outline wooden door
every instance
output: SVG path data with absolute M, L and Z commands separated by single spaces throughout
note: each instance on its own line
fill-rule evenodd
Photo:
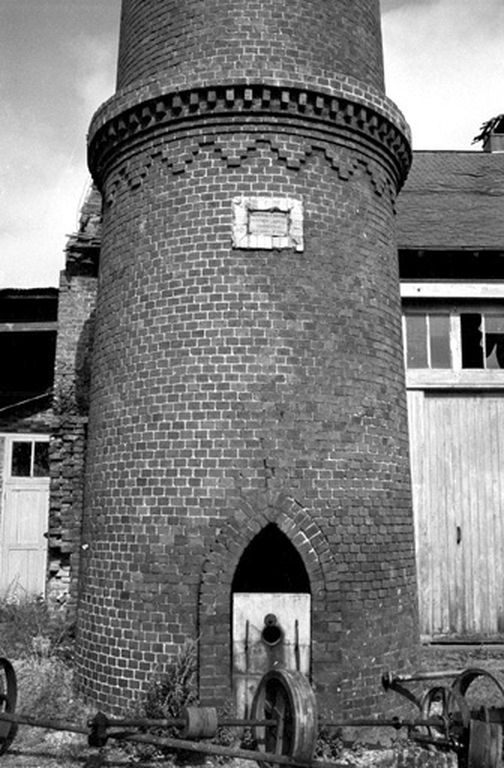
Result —
M 47 552 L 47 540 L 45 536 L 48 524 L 49 488 L 48 441 L 46 436 L 17 435 L 6 437 L 6 457 L 4 479 L 3 499 L 0 522 L 0 594 L 20 597 L 44 594 L 45 587 Z
M 424 636 L 483 639 L 504 636 L 504 396 L 497 393 L 420 391 L 408 392 L 414 514 L 415 518 L 421 630 Z

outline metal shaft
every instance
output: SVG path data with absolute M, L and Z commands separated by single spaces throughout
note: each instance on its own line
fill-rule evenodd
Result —
M 406 727 L 424 726 L 441 727 L 444 723 L 442 718 L 414 719 L 403 719 L 395 718 L 361 718 L 363 719 L 320 721 L 318 727 L 349 727 L 378 726 L 399 728 Z M 49 719 L 45 720 L 22 714 L 0 712 L 0 721 L 4 721 L 50 729 L 67 731 L 88 735 L 89 729 L 82 726 L 78 726 L 65 721 Z M 182 727 L 186 724 L 186 720 L 180 718 L 158 719 L 139 718 L 133 719 L 121 719 L 107 718 L 107 727 Z M 278 724 L 275 719 L 259 720 L 233 719 L 226 719 L 218 722 L 219 727 L 274 727 Z M 91 728 L 92 719 L 87 724 Z M 181 740 L 177 739 L 175 743 L 180 744 Z
M 448 678 L 454 678 L 460 675 L 465 670 L 445 670 L 443 671 L 417 672 L 410 674 L 396 674 L 389 672 L 385 673 L 384 678 L 388 680 L 390 684 L 407 682 L 424 681 Z
M 49 719 L 45 720 L 22 714 L 16 714 L 4 712 L 0 712 L 0 722 L 5 721 L 20 724 L 29 725 L 35 727 L 45 728 L 51 730 L 66 731 L 84 734 L 87 736 L 89 732 L 88 728 L 82 726 L 78 726 L 64 721 Z
M 107 718 L 108 727 L 184 727 L 188 722 L 182 718 L 167 718 L 163 719 L 149 718 L 121 719 Z M 223 719 L 218 721 L 218 727 L 275 727 L 277 723 L 275 719 L 261 720 L 232 718 L 230 719 Z
M 306 768 L 310 766 L 314 768 L 344 768 L 342 763 L 319 761 L 304 762 L 298 761 L 287 755 L 278 755 L 259 751 L 240 749 L 205 743 L 197 743 L 180 739 L 138 735 L 119 735 L 120 739 L 130 742 L 148 743 L 156 746 L 223 756 L 265 763 L 275 763 L 281 765 L 293 766 L 293 768 Z M 115 734 L 109 734 L 113 738 Z
M 397 729 L 405 727 L 413 727 L 420 726 L 435 727 L 439 728 L 444 726 L 444 722 L 442 718 L 412 719 L 402 719 L 394 717 L 395 718 L 366 718 L 349 720 L 329 721 L 325 721 L 319 722 L 319 727 L 374 727 L 393 727 Z

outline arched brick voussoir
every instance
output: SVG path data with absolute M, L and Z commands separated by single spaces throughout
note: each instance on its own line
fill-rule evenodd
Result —
M 255 499 L 253 504 L 246 500 L 242 500 L 231 518 L 217 531 L 214 543 L 208 554 L 202 569 L 200 587 L 200 615 L 212 613 L 215 608 L 216 585 L 221 588 L 226 584 L 228 600 L 235 571 L 243 551 L 253 539 L 267 524 L 274 523 L 287 536 L 302 558 L 310 580 L 312 596 L 314 600 L 325 599 L 326 585 L 325 568 L 330 564 L 332 557 L 330 545 L 317 523 L 312 519 L 308 508 L 300 501 L 284 494 L 280 494 L 272 501 Z

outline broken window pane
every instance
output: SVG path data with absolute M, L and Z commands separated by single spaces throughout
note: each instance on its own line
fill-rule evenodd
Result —
M 49 475 L 49 442 L 35 442 L 34 455 L 34 466 L 33 473 L 34 477 L 43 477 Z
M 14 477 L 29 477 L 31 470 L 31 454 L 32 442 L 16 441 L 12 445 L 12 456 L 11 475 Z
M 450 342 L 450 323 L 448 315 L 430 315 L 429 320 L 431 363 L 431 368 L 451 368 Z
M 407 360 L 407 366 L 411 368 L 424 368 L 428 367 L 427 347 L 427 335 L 426 316 L 418 314 L 406 315 Z
M 485 315 L 485 344 L 486 368 L 492 369 L 504 367 L 504 315 Z
M 460 317 L 461 319 L 461 331 L 462 365 L 463 368 L 484 368 L 482 325 L 482 315 L 478 313 L 462 313 Z

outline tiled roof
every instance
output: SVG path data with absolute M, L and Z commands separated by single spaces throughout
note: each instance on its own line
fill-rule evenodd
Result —
M 416 151 L 414 155 L 412 168 L 405 186 L 398 199 L 398 214 L 397 219 L 399 248 L 422 249 L 487 249 L 504 250 L 504 153 L 441 151 Z

